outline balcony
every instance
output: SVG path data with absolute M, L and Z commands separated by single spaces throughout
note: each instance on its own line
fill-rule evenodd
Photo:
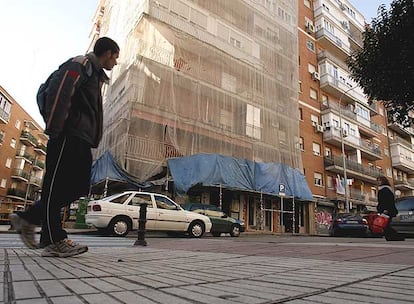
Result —
M 22 158 L 26 160 L 27 162 L 32 163 L 34 159 L 34 157 L 30 154 L 24 151 L 19 151 L 17 152 L 16 153 L 16 158 Z
M 317 31 L 316 32 L 315 36 L 317 40 L 317 41 L 322 47 L 323 48 L 327 50 L 331 53 L 336 57 L 343 61 L 345 61 L 350 54 L 351 54 L 351 50 L 349 46 L 342 41 L 343 40 L 326 29 L 322 28 Z
M 370 143 L 365 141 L 360 138 L 349 134 L 343 138 L 344 144 L 344 150 L 349 151 L 355 150 L 357 149 L 361 151 L 362 157 L 369 160 L 377 160 L 382 159 L 382 153 L 380 148 L 375 144 Z M 324 142 L 328 143 L 341 148 L 341 131 L 339 127 L 327 127 L 323 134 L 323 138 Z
M 13 169 L 11 174 L 11 178 L 25 182 L 28 182 L 29 177 L 29 173 L 21 169 Z
M 366 105 L 368 104 L 368 100 L 364 94 L 359 92 L 351 88 L 353 88 L 351 85 L 339 80 L 329 73 L 326 73 L 320 76 L 320 86 L 322 90 L 333 95 L 339 99 L 348 103 L 353 103 L 358 100 L 361 104 Z
M 10 113 L 4 111 L 4 109 L 0 108 L 0 123 L 7 124 L 9 122 L 10 118 Z
M 8 198 L 22 200 L 20 201 L 24 201 L 26 196 L 26 191 L 24 190 L 13 188 L 9 188 L 7 191 L 7 195 L 6 195 Z
M 32 165 L 33 170 L 44 170 L 45 168 L 45 163 L 43 161 L 39 160 L 35 160 Z
M 414 159 L 413 161 L 414 150 L 413 145 L 409 142 L 399 137 L 393 137 L 395 138 L 390 140 L 390 151 L 392 162 L 393 167 L 405 172 L 409 174 L 414 174 Z
M 40 188 L 42 184 L 42 179 L 34 176 L 30 176 L 29 183 L 30 184 L 36 187 Z
M 402 179 L 394 178 L 394 188 L 402 191 L 414 190 L 414 182 L 413 182 L 406 180 Z
M 20 136 L 20 140 L 21 142 L 29 144 L 33 146 L 37 146 L 37 139 L 28 131 L 22 131 L 21 135 Z
M 376 168 L 365 166 L 354 161 L 346 160 L 347 178 L 354 178 L 368 182 L 375 183 L 376 179 L 379 175 L 383 174 L 382 170 Z M 339 156 L 332 157 L 325 157 L 324 161 L 325 169 L 330 172 L 343 175 L 343 157 Z
M 39 143 L 34 149 L 34 151 L 40 155 L 46 155 L 46 149 L 47 149 L 45 144 L 41 143 Z
M 336 102 L 330 101 L 326 101 L 321 104 L 321 115 L 326 114 L 331 112 L 335 112 L 338 116 L 341 109 L 341 115 L 345 116 L 353 120 L 359 126 L 359 131 L 369 137 L 377 136 L 380 132 L 380 126 L 374 123 L 373 123 L 352 111 L 349 107 L 345 106 L 341 106 Z

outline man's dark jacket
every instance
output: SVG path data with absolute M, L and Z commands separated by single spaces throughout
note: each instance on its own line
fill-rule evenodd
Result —
M 59 67 L 59 69 L 50 75 L 45 84 L 40 87 L 37 97 L 40 111 L 46 123 L 45 133 L 52 138 L 56 137 L 62 134 L 69 136 L 74 136 L 83 139 L 93 147 L 97 147 L 102 137 L 103 116 L 101 88 L 103 82 L 107 82 L 108 78 L 96 56 L 92 52 L 84 56 L 78 56 L 70 59 Z

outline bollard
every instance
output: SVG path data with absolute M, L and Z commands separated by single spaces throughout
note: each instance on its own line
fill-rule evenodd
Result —
M 147 207 L 147 203 L 142 203 L 141 202 L 139 211 L 138 228 L 138 238 L 134 244 L 134 246 L 140 245 L 143 246 L 147 246 L 147 242 L 145 240 L 145 227 L 146 219 Z

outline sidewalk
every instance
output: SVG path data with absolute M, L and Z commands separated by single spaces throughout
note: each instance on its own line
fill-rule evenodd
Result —
M 292 304 L 319 303 L 388 303 L 405 304 L 414 302 L 414 262 L 399 264 L 398 256 L 412 257 L 414 252 L 414 242 L 385 243 L 374 239 L 370 248 L 365 244 L 352 243 L 353 248 L 346 243 L 306 243 L 283 243 L 274 238 L 251 238 L 219 238 L 207 237 L 202 239 L 180 238 L 152 238 L 147 247 L 135 246 L 132 238 L 112 238 L 75 235 L 73 240 L 90 245 L 89 252 L 79 256 L 65 259 L 40 257 L 41 250 L 30 250 L 23 247 L 17 235 L 2 233 L 0 237 L 0 244 L 5 249 L 0 251 L 0 259 L 3 263 L 4 280 L 0 280 L 0 303 L 32 304 L 37 303 L 100 303 L 186 304 L 191 303 L 222 304 L 245 303 L 288 303 Z M 347 253 L 338 258 L 332 254 Z

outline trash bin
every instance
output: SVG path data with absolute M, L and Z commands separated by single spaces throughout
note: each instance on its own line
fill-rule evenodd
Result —
M 85 223 L 85 215 L 87 211 L 88 202 L 91 200 L 88 198 L 80 198 L 78 201 L 78 207 L 76 215 L 76 220 L 74 228 L 77 229 L 86 229 L 90 227 Z

